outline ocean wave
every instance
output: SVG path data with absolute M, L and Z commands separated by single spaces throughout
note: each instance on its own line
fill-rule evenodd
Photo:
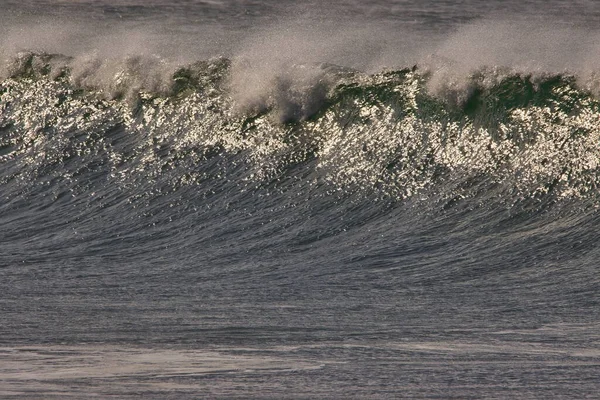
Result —
M 371 74 L 327 64 L 296 64 L 275 70 L 272 75 L 258 74 L 247 61 L 216 58 L 181 66 L 170 64 L 157 57 L 130 57 L 117 61 L 81 60 L 66 56 L 26 52 L 7 62 L 6 77 L 0 84 L 0 158 L 3 184 L 18 182 L 21 188 L 57 177 L 67 179 L 96 164 L 104 178 L 129 187 L 148 181 L 162 181 L 166 175 L 171 186 L 201 185 L 213 176 L 226 176 L 241 183 L 264 184 L 295 178 L 299 168 L 308 169 L 310 178 L 347 193 L 366 192 L 401 201 L 409 198 L 430 199 L 450 205 L 468 198 L 482 204 L 493 200 L 509 207 L 522 202 L 545 204 L 564 199 L 595 198 L 600 179 L 598 171 L 599 103 L 590 90 L 581 87 L 576 76 L 565 74 L 527 74 L 505 68 L 478 68 L 458 85 L 450 79 L 441 85 L 435 71 L 420 66 Z M 221 159 L 207 171 L 198 166 L 215 157 Z

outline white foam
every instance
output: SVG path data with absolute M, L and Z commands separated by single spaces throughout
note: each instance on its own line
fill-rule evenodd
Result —
M 252 371 L 266 374 L 305 369 L 321 368 L 319 363 L 304 360 L 291 357 L 287 358 L 275 355 L 265 355 L 256 351 L 251 351 L 231 353 L 197 349 L 187 350 L 113 346 L 58 346 L 37 346 L 1 348 L 0 379 L 2 383 L 0 395 L 32 395 L 32 393 L 69 396 L 98 395 L 123 391 L 157 391 L 181 389 L 199 389 L 206 385 L 204 381 L 194 383 L 193 379 L 214 373 L 240 374 Z M 180 383 L 184 379 L 188 379 L 187 383 Z M 107 380 L 112 381 L 110 385 L 105 384 Z

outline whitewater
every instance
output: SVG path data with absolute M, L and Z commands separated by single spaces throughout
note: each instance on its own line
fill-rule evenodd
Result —
M 600 199 L 600 6 L 591 1 L 488 1 L 434 2 L 337 0 L 332 2 L 153 0 L 59 1 L 2 1 L 0 40 L 0 397 L 8 399 L 321 398 L 528 398 L 595 398 L 600 388 L 600 253 L 597 247 Z

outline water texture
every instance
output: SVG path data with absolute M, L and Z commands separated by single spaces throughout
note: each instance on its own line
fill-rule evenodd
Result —
M 0 397 L 9 399 L 88 398 L 494 398 L 595 398 L 600 388 L 599 279 L 600 91 L 596 2 L 551 1 L 380 2 L 168 1 L 4 1 L 0 44 Z

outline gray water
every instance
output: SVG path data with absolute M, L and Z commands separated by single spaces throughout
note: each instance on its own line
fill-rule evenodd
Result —
M 0 397 L 8 399 L 89 398 L 340 398 L 598 398 L 600 383 L 598 208 L 600 204 L 598 56 L 600 5 L 592 1 L 289 2 L 275 1 L 4 1 L 0 14 L 0 233 Z

